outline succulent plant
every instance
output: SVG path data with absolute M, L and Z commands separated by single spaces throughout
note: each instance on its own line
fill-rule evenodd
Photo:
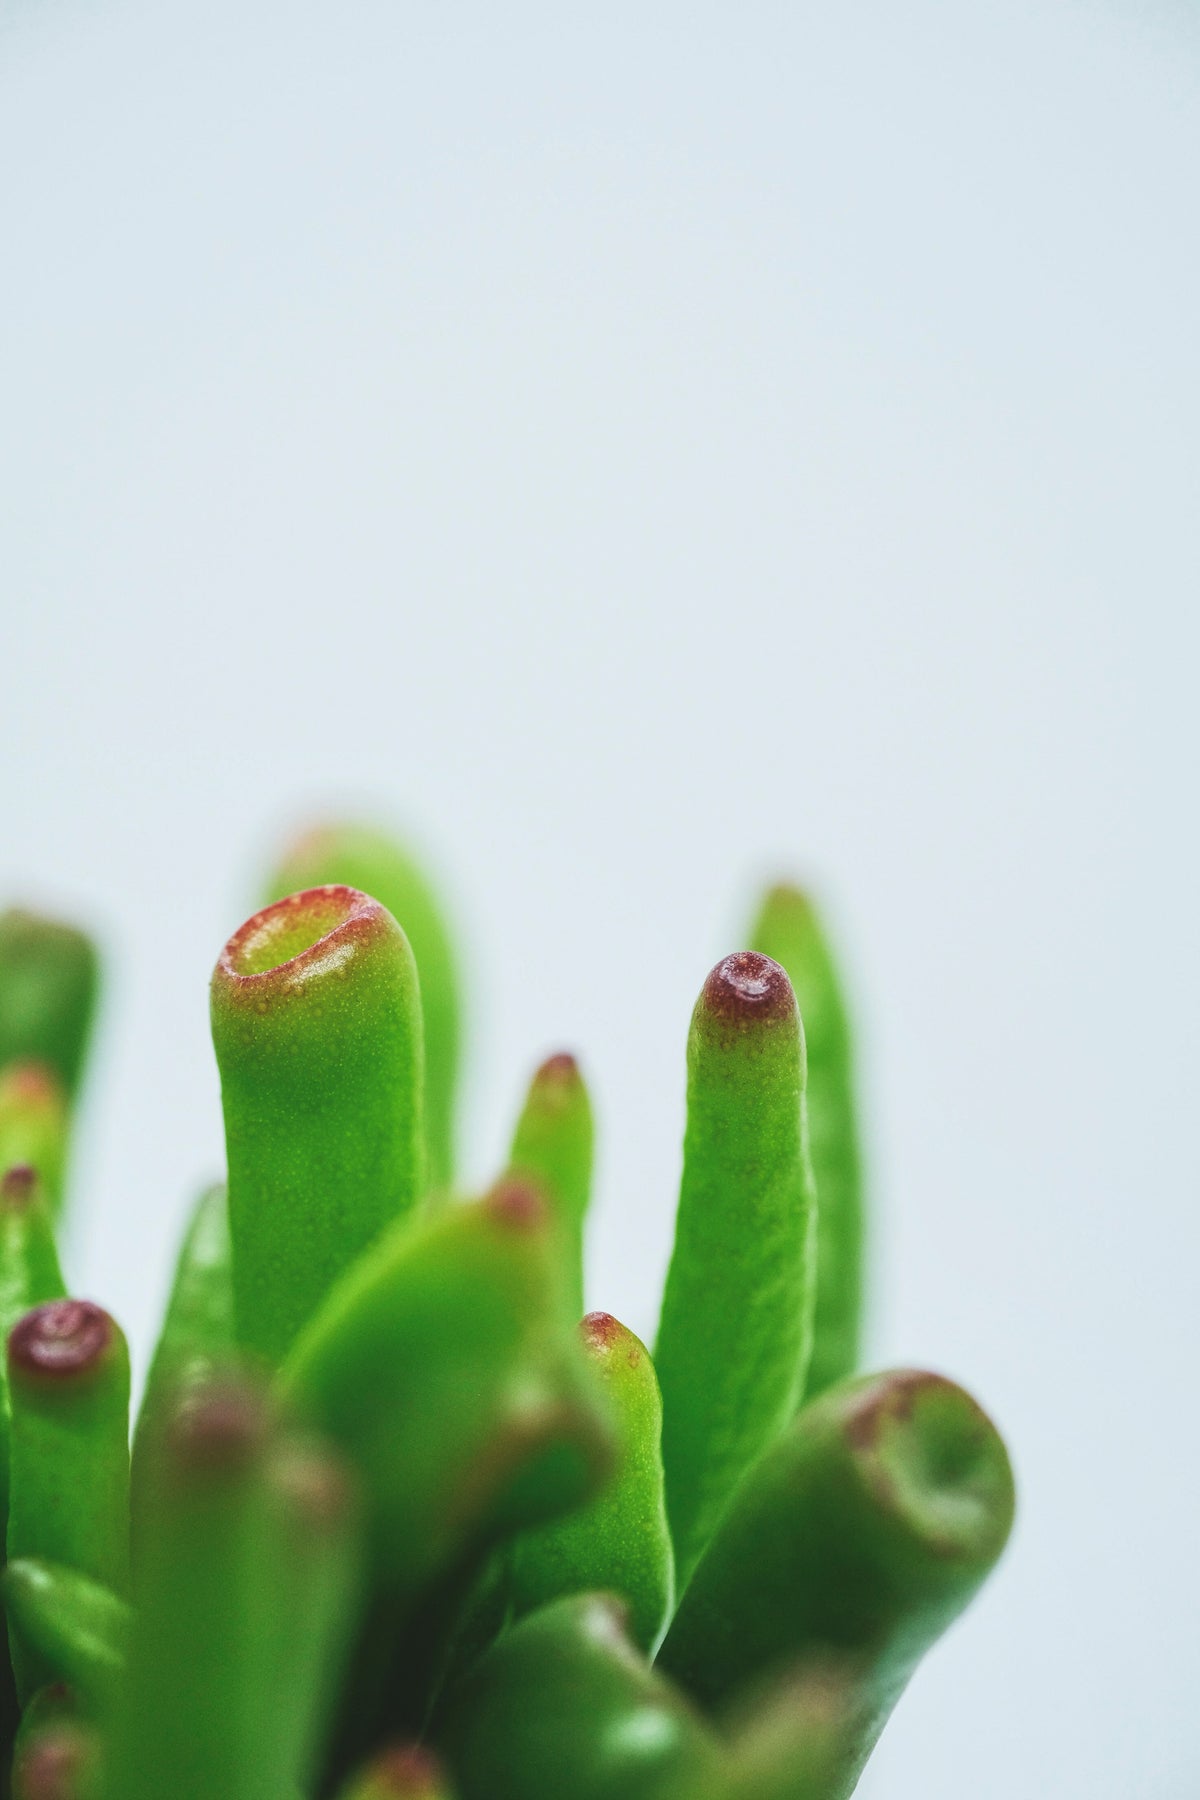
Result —
M 768 893 L 744 949 L 720 961 L 703 983 L 687 1039 L 687 1124 L 675 1241 L 654 1354 L 608 1312 L 580 1316 L 594 1121 L 576 1059 L 554 1054 L 534 1074 L 504 1169 L 481 1197 L 455 1189 L 455 1098 L 461 1013 L 454 957 L 435 897 L 416 864 L 383 834 L 332 826 L 297 843 L 217 960 L 210 996 L 227 1143 L 227 1181 L 198 1198 L 128 1451 L 129 1359 L 119 1326 L 95 1302 L 67 1293 L 55 1245 L 71 1120 L 96 993 L 96 956 L 80 932 L 22 913 L 0 919 L 0 1322 L 8 1342 L 0 1417 L 9 1655 L 0 1671 L 5 1777 L 22 1800 L 845 1800 L 921 1654 L 965 1606 L 1002 1551 L 1014 1513 L 1011 1467 L 998 1433 L 970 1396 L 942 1376 L 917 1371 L 857 1372 L 863 1225 L 850 1035 L 833 960 L 813 904 L 792 887 Z

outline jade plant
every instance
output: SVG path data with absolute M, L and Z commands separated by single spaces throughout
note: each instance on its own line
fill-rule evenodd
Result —
M 593 1110 L 578 1061 L 558 1052 L 534 1073 L 504 1165 L 482 1195 L 456 1186 L 455 1121 L 461 1001 L 454 953 L 434 894 L 418 866 L 384 834 L 336 825 L 296 843 L 216 960 L 210 1003 L 227 1145 L 227 1179 L 201 1194 L 189 1224 L 129 1448 L 129 1353 L 114 1318 L 67 1287 L 56 1248 L 73 1114 L 97 992 L 97 956 L 82 933 L 23 912 L 0 918 L 0 1320 L 7 1342 L 0 1417 L 8 1656 L 0 1672 L 5 1781 L 18 1800 L 845 1800 L 917 1662 L 966 1604 L 1001 1554 L 1014 1514 L 1011 1466 L 995 1428 L 967 1392 L 932 1372 L 859 1372 L 863 1220 L 851 1038 L 837 970 L 812 901 L 787 885 L 767 893 L 742 948 L 704 979 L 687 1034 L 687 1117 L 675 1241 L 653 1350 L 608 1311 L 583 1312 L 583 1239 L 592 1176 Z

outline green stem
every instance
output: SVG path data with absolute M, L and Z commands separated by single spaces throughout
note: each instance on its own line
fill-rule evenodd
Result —
M 654 1359 L 663 1395 L 663 1451 L 667 1498 L 681 1591 L 740 1479 L 795 1411 L 811 1347 L 815 1206 L 804 1136 L 804 1040 L 796 1003 L 784 970 L 764 956 L 748 951 L 727 957 L 710 973 L 694 1011 L 688 1043 L 687 1129 L 676 1231 Z
M 593 1155 L 593 1118 L 589 1095 L 574 1057 L 562 1052 L 547 1059 L 535 1072 L 514 1137 L 509 1160 L 511 1171 L 534 1178 L 551 1203 L 562 1237 L 567 1272 L 569 1304 L 574 1315 L 582 1315 L 584 1303 L 583 1231 L 591 1190 Z
M 627 1605 L 629 1637 L 644 1651 L 653 1651 L 665 1626 L 673 1596 L 673 1554 L 665 1507 L 661 1450 L 662 1410 L 658 1384 L 649 1354 L 636 1336 L 608 1313 L 587 1314 L 579 1330 L 582 1344 L 608 1393 L 617 1430 L 617 1471 L 596 1497 L 585 1506 L 540 1529 L 523 1534 L 513 1545 L 510 1563 L 511 1603 L 518 1617 L 568 1593 L 604 1590 L 615 1594 Z
M 792 983 L 804 1024 L 807 1055 L 807 1110 L 810 1153 L 818 1198 L 817 1281 L 813 1353 L 806 1384 L 809 1399 L 852 1373 L 858 1365 L 862 1304 L 863 1260 L 863 1199 L 852 1036 L 837 967 L 820 919 L 810 898 L 798 888 L 780 884 L 766 894 L 751 936 L 752 945 L 784 966 Z
M 419 866 L 392 837 L 368 826 L 344 823 L 319 827 L 304 834 L 289 849 L 271 879 L 266 898 L 273 901 L 297 891 L 330 884 L 346 885 L 373 896 L 395 917 L 411 945 L 419 975 L 425 1046 L 425 1119 L 429 1185 L 437 1191 L 450 1188 L 454 1173 L 455 1113 L 460 1037 L 460 985 L 453 947 L 440 902 Z
M 270 1364 L 279 1362 L 336 1280 L 389 1224 L 415 1208 L 423 1189 L 421 1013 L 415 964 L 404 934 L 380 904 L 353 889 L 330 887 L 300 893 L 257 914 L 239 929 L 223 950 L 212 979 L 212 1029 L 220 1071 L 226 1135 L 235 1314 L 239 1341 Z
M 842 1653 L 859 1659 L 853 1719 L 830 1800 L 848 1796 L 888 1716 L 921 1656 L 961 1611 L 1001 1555 L 1015 1510 L 1012 1471 L 998 1432 L 970 1397 L 943 1377 L 900 1370 L 843 1384 L 811 1404 L 748 1477 L 694 1575 L 657 1660 L 705 1707 L 721 1706 L 748 1685 L 800 1660 Z

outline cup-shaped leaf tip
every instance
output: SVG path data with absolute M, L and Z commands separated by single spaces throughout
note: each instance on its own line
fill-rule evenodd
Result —
M 214 992 L 260 1010 L 277 996 L 344 968 L 357 951 L 378 934 L 389 916 L 379 902 L 353 888 L 327 885 L 293 894 L 251 916 L 229 939 L 219 958 L 214 976 Z
M 347 1267 L 394 1221 L 417 1205 L 424 1187 L 422 1122 L 423 1054 L 418 976 L 410 944 L 391 913 L 361 890 L 332 884 L 291 894 L 254 914 L 230 938 L 218 958 L 211 985 L 212 1034 L 220 1073 L 226 1138 L 235 1326 L 240 1344 L 276 1366 Z
M 990 1562 L 1000 1553 L 1010 1531 L 1015 1505 L 1013 1471 L 1002 1439 L 976 1400 L 944 1376 L 916 1370 L 899 1370 L 864 1384 L 845 1414 L 843 1429 L 864 1485 L 871 1489 L 881 1510 L 926 1550 L 951 1563 L 957 1560 Z

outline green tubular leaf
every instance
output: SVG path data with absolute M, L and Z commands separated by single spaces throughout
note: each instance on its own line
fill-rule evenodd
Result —
M 616 1473 L 591 1503 L 560 1520 L 523 1535 L 513 1544 L 510 1563 L 511 1601 L 517 1617 L 566 1594 L 602 1590 L 616 1594 L 628 1608 L 628 1632 L 634 1643 L 646 1653 L 655 1647 L 665 1625 L 673 1597 L 673 1554 L 665 1507 L 661 1453 L 662 1408 L 657 1379 L 648 1353 L 636 1336 L 609 1314 L 595 1311 L 583 1319 L 579 1337 L 610 1396 L 618 1440 Z
M 128 1444 L 129 1358 L 124 1336 L 106 1311 L 87 1301 L 64 1299 L 45 1303 L 20 1319 L 8 1336 L 7 1365 L 10 1409 L 10 1487 L 6 1542 L 9 1562 L 29 1557 L 62 1564 L 123 1596 L 129 1589 L 129 1459 Z M 20 1634 L 9 1630 L 16 1693 L 24 1700 L 47 1674 L 36 1653 L 27 1656 Z
M 265 1727 L 278 1697 L 277 1622 L 282 1601 L 274 1536 L 278 1524 L 267 1477 L 271 1441 L 267 1408 L 254 1387 L 227 1378 L 188 1394 L 175 1414 L 154 1467 L 154 1503 L 146 1508 L 139 1554 L 138 1601 L 129 1642 L 128 1669 L 109 1732 L 109 1792 L 120 1800 L 275 1800 L 288 1791 L 287 1771 L 279 1767 L 280 1734 Z
M 29 1060 L 13 1063 L 0 1073 L 0 1173 L 16 1166 L 35 1168 L 43 1184 L 51 1216 L 57 1216 L 61 1206 L 68 1135 L 68 1114 L 65 1090 L 56 1072 L 47 1064 Z
M 608 1472 L 611 1444 L 605 1399 L 574 1338 L 563 1308 L 552 1222 L 533 1189 L 512 1179 L 500 1183 L 484 1200 L 423 1217 L 391 1234 L 347 1276 L 297 1343 L 279 1378 L 283 1401 L 342 1448 L 364 1483 L 376 1578 L 393 1596 L 410 1596 L 457 1561 L 464 1550 L 583 1502 Z
M 432 1580 L 415 1600 L 379 1583 L 371 1587 L 343 1688 L 334 1734 L 330 1740 L 317 1789 L 322 1795 L 336 1789 L 384 1744 L 422 1740 L 435 1700 L 455 1672 L 456 1631 L 486 1555 L 476 1549 L 464 1552 L 450 1573 Z
M 561 1052 L 544 1061 L 534 1075 L 514 1137 L 509 1160 L 511 1171 L 534 1178 L 550 1201 L 561 1232 L 566 1260 L 569 1305 L 576 1316 L 583 1313 L 583 1231 L 591 1190 L 593 1155 L 593 1116 L 588 1092 L 574 1057 Z
M 923 1653 L 962 1610 L 1000 1556 L 1009 1533 L 1015 1504 L 1011 1469 L 1001 1437 L 970 1396 L 942 1377 L 909 1370 L 847 1382 L 809 1405 L 747 1478 L 697 1570 L 660 1651 L 659 1665 L 705 1706 L 718 1706 L 745 1687 L 805 1658 L 842 1653 L 860 1659 L 853 1730 L 846 1735 L 839 1778 L 829 1789 L 829 1800 L 848 1796 L 888 1716 Z
M 400 1746 L 380 1754 L 339 1792 L 339 1800 L 454 1800 L 454 1795 L 438 1760 L 428 1749 L 415 1746 Z
M 818 1198 L 817 1283 L 813 1349 L 806 1392 L 810 1399 L 856 1370 L 859 1355 L 863 1259 L 863 1202 L 851 1031 L 838 972 L 822 923 L 809 896 L 796 887 L 777 885 L 765 896 L 750 938 L 753 947 L 783 965 L 793 985 L 804 1024 L 807 1054 L 806 1102 L 810 1153 Z
M 68 1684 L 88 1712 L 104 1712 L 110 1707 L 124 1668 L 131 1616 L 130 1607 L 107 1588 L 62 1565 L 28 1557 L 9 1562 L 0 1581 L 11 1633 L 20 1644 L 25 1665 L 41 1670 L 40 1682 Z
M 129 1586 L 129 1470 L 128 1437 L 129 1361 L 124 1335 L 109 1314 L 89 1301 L 62 1298 L 39 1306 L 20 1319 L 8 1336 L 7 1365 L 11 1414 L 11 1479 L 6 1551 L 10 1560 L 33 1557 L 61 1563 L 124 1596 Z
M 464 1800 L 665 1800 L 666 1795 L 702 1793 L 722 1768 L 720 1744 L 684 1698 L 646 1664 L 623 1633 L 621 1607 L 607 1596 L 585 1595 L 563 1599 L 520 1622 L 487 1653 L 456 1692 L 435 1734 Z
M 804 1038 L 794 997 L 784 970 L 765 957 L 745 951 L 726 958 L 710 973 L 693 1014 L 688 1046 L 687 1130 L 676 1232 L 654 1358 L 663 1394 L 663 1452 L 667 1498 L 680 1592 L 742 1476 L 794 1413 L 810 1353 L 815 1251 L 815 1204 L 803 1130 Z
M 179 1389 L 203 1381 L 227 1366 L 235 1351 L 230 1237 L 225 1186 L 217 1183 L 204 1191 L 195 1207 L 179 1253 L 172 1288 L 155 1352 L 149 1370 L 139 1423 L 139 1431 L 161 1406 L 173 1405 Z
M 292 844 L 268 885 L 267 899 L 273 901 L 301 889 L 340 883 L 372 895 L 395 917 L 410 942 L 419 974 L 425 1045 L 425 1122 L 430 1186 L 438 1191 L 450 1188 L 454 1173 L 455 1113 L 460 1037 L 460 983 L 453 946 L 440 903 L 419 866 L 390 835 L 362 824 L 344 823 L 317 827 Z
M 154 1482 L 150 1465 L 164 1430 L 185 1391 L 209 1381 L 230 1367 L 236 1356 L 228 1211 L 224 1184 L 215 1184 L 202 1194 L 192 1215 L 178 1257 L 172 1289 L 148 1375 L 134 1435 L 131 1478 L 135 1555 L 144 1497 Z
M 74 1097 L 82 1072 L 98 987 L 98 959 L 92 942 L 76 928 L 15 908 L 0 916 L 0 1068 L 17 1061 L 35 1060 L 49 1065 L 60 1079 L 69 1098 Z
M 326 887 L 291 896 L 249 919 L 225 946 L 212 978 L 211 1011 L 225 1122 L 235 1318 L 240 1343 L 272 1365 L 278 1363 L 338 1278 L 389 1225 L 416 1207 L 423 1189 L 421 1012 L 415 963 L 402 929 L 379 903 L 348 887 Z
M 511 1555 L 519 1536 L 494 1548 L 465 1569 L 465 1578 L 450 1607 L 446 1608 L 447 1628 L 439 1640 L 440 1663 L 432 1697 L 454 1688 L 512 1621 L 513 1608 L 511 1566 Z M 421 1724 L 428 1722 L 429 1708 L 421 1716 Z
M 30 1310 L 44 1302 L 62 1297 L 65 1293 L 44 1186 L 32 1165 L 24 1164 L 8 1168 L 0 1177 L 0 1333 L 6 1343 L 13 1326 Z M 6 1358 L 0 1382 L 0 1520 L 7 1535 L 11 1415 Z
M 6 1338 L 20 1317 L 42 1302 L 63 1297 L 65 1291 L 44 1186 L 36 1170 L 28 1165 L 17 1165 L 0 1173 L 0 1329 Z
M 272 1615 L 275 1699 L 262 1723 L 262 1731 L 276 1740 L 273 1764 L 307 1794 L 330 1732 L 332 1712 L 361 1606 L 361 1539 L 359 1510 L 351 1482 L 340 1460 L 325 1445 L 293 1435 L 283 1438 L 269 1453 L 265 1472 L 270 1520 L 269 1553 L 277 1569 L 269 1589 L 276 1602 Z
M 577 1344 L 562 1303 L 561 1273 L 552 1219 L 530 1185 L 509 1178 L 480 1202 L 442 1209 L 398 1228 L 350 1272 L 299 1341 L 280 1375 L 280 1401 L 338 1445 L 363 1483 L 373 1599 L 357 1645 L 350 1684 L 353 1702 L 342 1721 L 330 1768 L 343 1775 L 380 1741 L 418 1729 L 446 1664 L 454 1626 L 484 1556 L 499 1539 L 586 1500 L 609 1470 L 612 1448 L 605 1396 Z

